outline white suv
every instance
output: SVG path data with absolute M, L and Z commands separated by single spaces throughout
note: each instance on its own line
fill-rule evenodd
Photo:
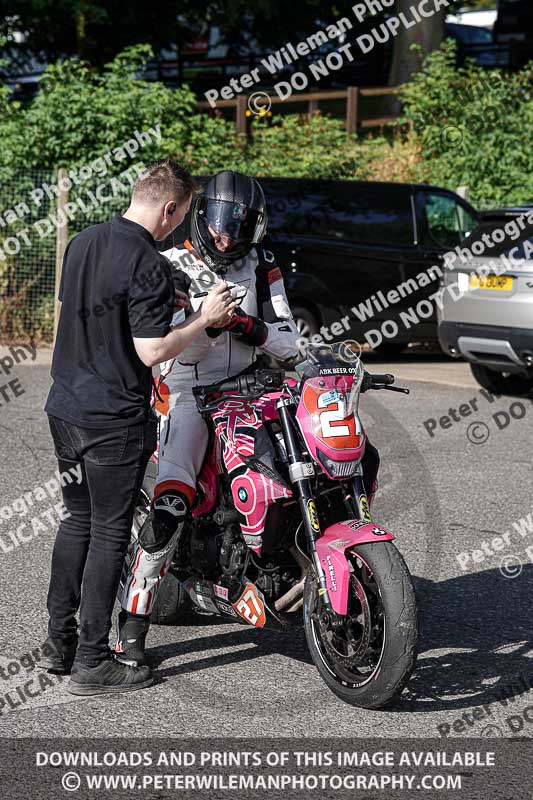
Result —
M 438 335 L 443 350 L 454 357 L 461 356 L 470 362 L 473 375 L 480 385 L 492 393 L 518 395 L 528 394 L 533 388 L 533 206 L 484 214 L 483 222 L 463 244 L 445 257 L 446 272 L 441 282 L 442 292 L 441 308 L 438 313 Z

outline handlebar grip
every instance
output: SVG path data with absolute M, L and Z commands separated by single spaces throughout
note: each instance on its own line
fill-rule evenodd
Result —
M 371 380 L 373 384 L 379 384 L 392 385 L 395 381 L 395 377 L 391 374 L 371 374 Z
M 230 379 L 214 384 L 198 386 L 193 387 L 192 391 L 195 396 L 203 393 L 208 394 L 216 392 L 233 391 L 238 391 L 239 387 L 237 379 Z
M 265 390 L 281 388 L 285 377 L 285 372 L 282 370 L 275 370 L 261 369 L 252 374 L 247 374 L 238 376 L 209 385 L 193 387 L 193 393 L 195 396 L 203 394 L 208 394 L 217 392 L 234 391 L 243 394 L 261 388 Z

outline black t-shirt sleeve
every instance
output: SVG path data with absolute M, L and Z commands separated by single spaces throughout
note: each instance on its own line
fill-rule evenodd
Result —
M 130 326 L 133 337 L 142 338 L 156 338 L 163 337 L 169 332 L 173 314 L 174 298 L 174 289 L 169 266 L 161 256 L 156 256 L 150 264 L 143 260 L 139 260 L 132 273 L 128 293 L 128 313 Z
M 63 258 L 62 268 L 61 275 L 60 283 L 58 293 L 58 299 L 61 303 L 63 300 L 64 287 L 65 273 L 65 266 L 67 262 L 68 252 L 69 254 L 69 249 L 73 240 L 67 244 Z

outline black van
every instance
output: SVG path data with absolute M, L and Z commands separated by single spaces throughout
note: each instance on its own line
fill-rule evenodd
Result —
M 385 334 L 394 333 L 394 322 L 398 325 L 398 334 L 384 337 L 378 350 L 389 353 L 400 352 L 409 341 L 437 340 L 436 314 L 427 303 L 418 305 L 439 289 L 439 275 L 444 253 L 462 243 L 479 224 L 480 216 L 473 207 L 454 192 L 436 186 L 395 183 L 260 178 L 267 199 L 269 216 L 268 237 L 284 275 L 290 302 L 302 334 L 308 337 L 325 326 L 326 334 L 335 338 L 349 335 L 362 342 L 366 333 L 384 326 Z
M 364 334 L 385 325 L 385 333 L 392 333 L 394 323 L 398 324 L 398 334 L 384 338 L 378 349 L 391 354 L 401 351 L 410 341 L 438 340 L 435 308 L 423 303 L 424 316 L 416 314 L 416 307 L 439 289 L 439 273 L 444 253 L 458 245 L 477 227 L 480 217 L 473 207 L 452 191 L 428 185 L 330 180 L 259 178 L 267 199 L 269 222 L 265 246 L 271 248 L 283 273 L 290 303 L 300 331 L 307 338 L 322 331 L 324 338 L 354 338 L 363 343 Z M 175 241 L 183 240 L 189 235 L 187 218 L 175 234 Z M 173 245 L 170 237 L 160 248 L 165 250 Z M 406 311 L 409 328 L 404 324 Z M 421 317 L 416 323 L 413 315 Z

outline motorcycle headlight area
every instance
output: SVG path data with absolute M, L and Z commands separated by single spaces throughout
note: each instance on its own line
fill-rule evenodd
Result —
M 333 460 L 327 456 L 324 452 L 317 448 L 316 453 L 318 459 L 330 476 L 335 479 L 347 479 L 353 477 L 361 472 L 360 465 L 360 459 L 347 461 L 339 461 Z

